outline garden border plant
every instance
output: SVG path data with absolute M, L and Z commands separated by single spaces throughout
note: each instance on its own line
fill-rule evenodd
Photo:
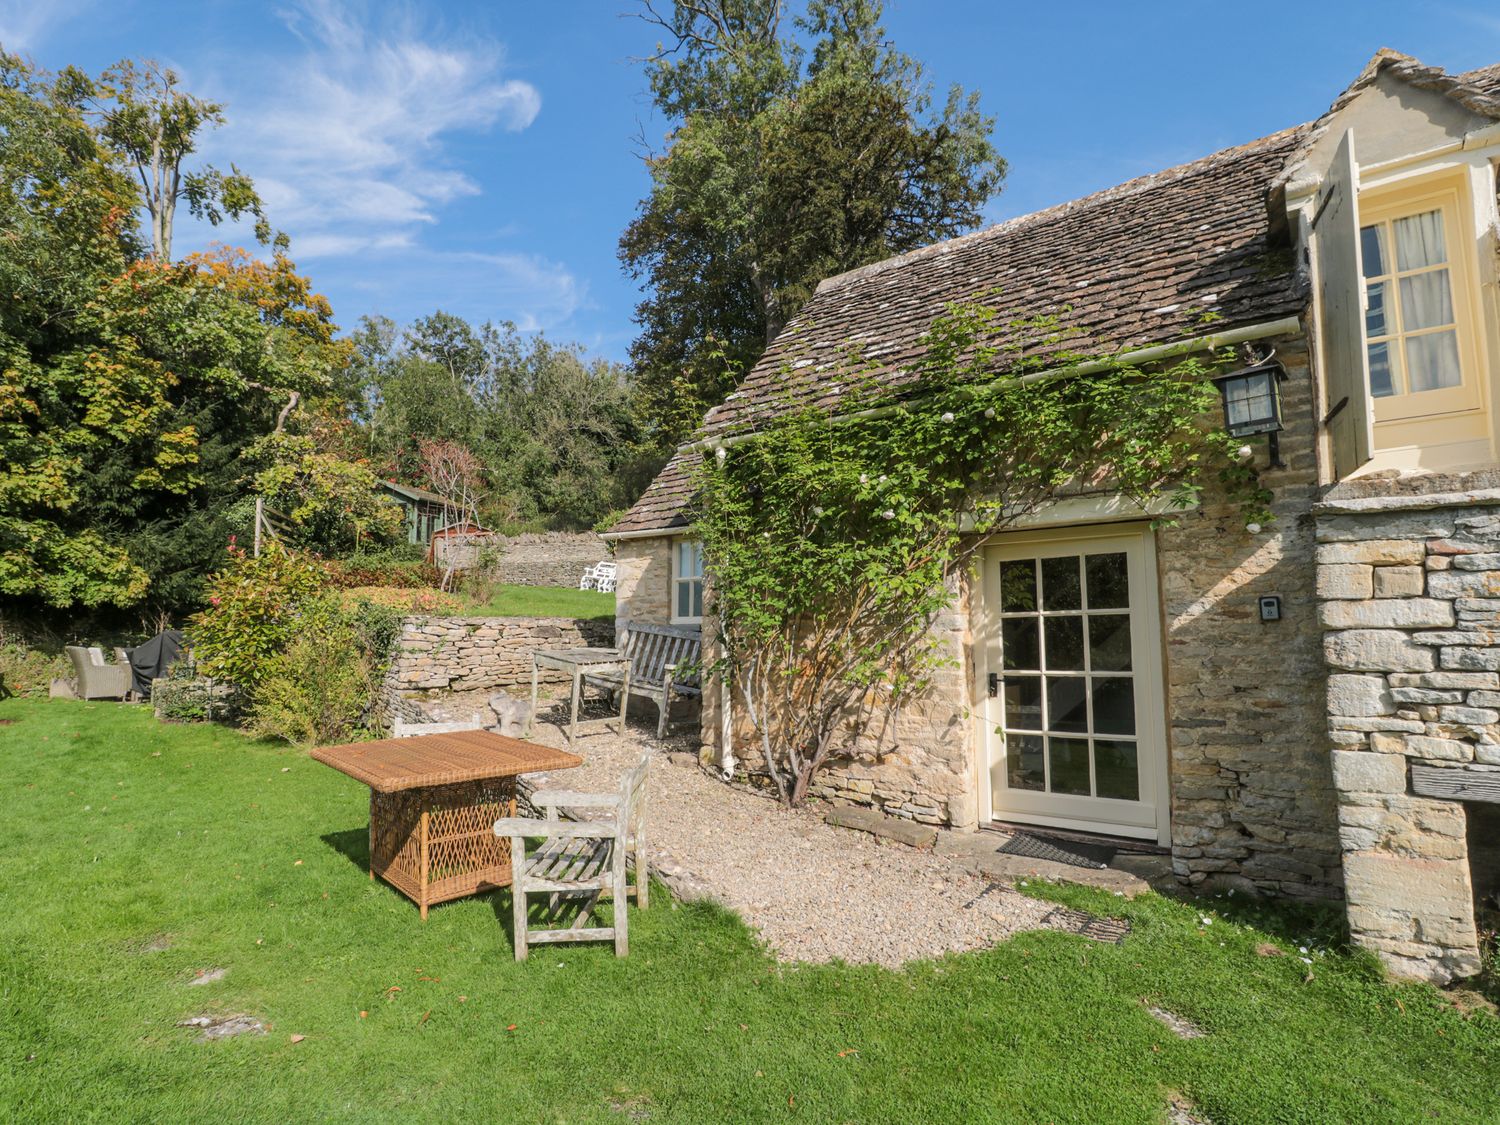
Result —
M 399 631 L 402 614 L 399 609 L 333 586 L 323 561 L 272 542 L 257 558 L 231 543 L 228 565 L 211 579 L 208 606 L 192 620 L 189 632 L 199 670 L 236 686 L 248 729 L 255 733 L 299 743 L 323 743 L 350 737 L 361 724 L 368 722 Z
M 1108 489 L 1153 510 L 1166 496 L 1167 523 L 1215 480 L 1248 523 L 1270 523 L 1269 495 L 1229 434 L 1206 422 L 1219 408 L 1211 375 L 1237 358 L 1231 349 L 1207 349 L 1153 367 L 1077 351 L 1055 317 L 1008 318 L 986 303 L 951 304 L 923 338 L 923 355 L 893 383 L 884 367 L 851 351 L 826 377 L 843 388 L 844 414 L 788 404 L 762 428 L 704 456 L 696 470 L 693 528 L 710 562 L 710 619 L 720 652 L 712 669 L 728 677 L 754 728 L 767 774 L 784 804 L 801 805 L 818 770 L 874 732 L 873 756 L 890 744 L 903 708 L 924 693 L 949 657 L 932 629 L 984 539 L 1066 495 Z

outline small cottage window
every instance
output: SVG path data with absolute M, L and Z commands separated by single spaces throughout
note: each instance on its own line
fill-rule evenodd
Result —
M 1361 207 L 1360 254 L 1365 287 L 1365 322 L 1369 383 L 1377 423 L 1392 423 L 1475 409 L 1481 405 L 1472 324 L 1472 280 L 1468 259 L 1457 238 L 1467 226 L 1458 191 L 1445 190 L 1395 198 L 1382 204 Z M 1379 448 L 1405 443 L 1399 430 L 1376 442 Z
M 675 544 L 672 575 L 672 619 L 674 623 L 691 624 L 702 623 L 704 592 L 702 544 L 696 540 L 678 539 Z

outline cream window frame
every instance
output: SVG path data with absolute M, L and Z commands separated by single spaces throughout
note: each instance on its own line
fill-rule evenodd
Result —
M 692 625 L 702 625 L 702 615 L 680 615 L 679 610 L 682 589 L 696 584 L 699 588 L 696 600 L 698 607 L 702 610 L 704 594 L 704 573 L 701 541 L 680 537 L 672 539 L 671 557 L 670 618 L 671 624 Z M 696 556 L 696 573 L 682 573 L 682 553 L 685 548 Z M 690 591 L 689 596 L 689 607 L 694 603 Z
M 1466 177 L 1460 173 L 1360 191 L 1360 228 L 1383 224 L 1387 229 L 1386 252 L 1395 259 L 1392 225 L 1396 220 L 1436 210 L 1442 213 L 1461 378 L 1455 387 L 1377 397 L 1371 394 L 1377 450 L 1422 443 L 1411 430 L 1410 423 L 1467 414 L 1482 415 L 1488 397 L 1482 384 L 1484 373 L 1479 340 L 1479 270 L 1472 239 L 1466 237 L 1474 224 Z M 1387 317 L 1400 324 L 1400 293 L 1396 279 L 1413 271 L 1399 271 L 1394 260 L 1379 278 L 1388 280 Z M 1422 331 L 1381 337 L 1400 344 Z M 1401 359 L 1403 378 L 1407 378 L 1403 346 Z M 1368 283 L 1363 266 L 1361 262 L 1362 283 Z

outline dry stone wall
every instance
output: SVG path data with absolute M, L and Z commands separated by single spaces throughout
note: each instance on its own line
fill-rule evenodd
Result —
M 1441 981 L 1472 974 L 1480 968 L 1464 803 L 1414 794 L 1410 777 L 1412 765 L 1500 777 L 1500 490 L 1426 496 L 1357 497 L 1327 500 L 1318 509 L 1318 588 L 1328 674 L 1327 706 L 1349 922 L 1354 939 L 1374 950 L 1396 972 Z
M 386 676 L 386 691 L 393 693 L 436 690 L 463 691 L 530 685 L 532 652 L 538 648 L 609 647 L 614 641 L 614 623 L 607 619 L 500 617 L 410 617 L 403 620 L 395 656 Z M 563 673 L 543 669 L 542 682 L 561 682 L 567 678 Z
M 549 532 L 506 537 L 496 565 L 498 581 L 508 584 L 576 588 L 583 571 L 610 556 L 603 540 L 596 533 Z

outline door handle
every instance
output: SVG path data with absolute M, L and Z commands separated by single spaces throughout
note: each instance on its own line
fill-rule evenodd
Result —
M 999 693 L 999 677 L 998 673 L 990 672 L 987 678 L 987 684 L 988 696 L 992 698 L 997 697 Z

